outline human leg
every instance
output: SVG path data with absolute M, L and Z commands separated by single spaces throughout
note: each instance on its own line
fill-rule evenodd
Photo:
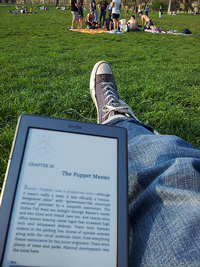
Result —
M 83 9 L 82 8 L 78 10 L 79 16 L 79 28 L 83 28 Z
M 100 14 L 99 21 L 100 23 L 103 15 L 103 11 L 100 11 Z
M 75 20 L 74 17 L 75 19 L 74 12 L 75 11 L 71 11 L 72 15 L 72 22 L 71 29 L 75 28 L 74 27 Z
M 79 20 L 80 19 L 76 20 L 77 24 L 77 25 L 78 30 L 80 27 Z
M 98 16 L 97 11 L 98 10 L 94 9 L 94 21 L 97 22 Z
M 118 31 L 119 27 L 119 19 L 117 19 L 116 22 L 116 28 Z
M 71 29 L 75 28 L 74 27 L 75 21 L 77 21 L 77 26 L 79 29 L 79 13 L 76 11 L 71 11 L 72 15 L 72 24 Z
M 103 24 L 104 26 L 104 22 L 106 17 L 106 11 L 103 11 Z
M 75 28 L 74 27 L 75 20 L 72 20 L 72 24 L 71 29 Z
M 116 30 L 118 30 L 119 26 L 119 14 L 112 13 L 114 14 L 112 14 L 113 24 L 113 28 Z
M 147 23 L 146 28 L 149 29 L 150 29 L 150 26 L 153 26 L 153 21 L 151 20 L 150 19 Z
M 79 20 L 79 27 L 82 28 L 83 28 L 83 17 L 80 17 Z
M 130 234 L 130 266 L 200 266 L 200 259 L 199 255 L 200 243 L 199 219 L 200 209 L 199 205 L 200 201 L 200 151 L 195 148 L 183 140 L 175 136 L 149 134 L 131 119 L 122 121 L 110 121 L 108 124 L 126 128 L 128 132 L 128 170 L 129 192 L 129 212 Z
M 113 19 L 113 29 L 117 29 L 117 24 L 116 19 Z
M 86 24 L 89 28 L 90 27 L 95 28 L 96 23 L 94 22 L 92 23 L 87 21 Z
M 103 62 L 96 64 L 92 72 L 90 84 L 91 95 L 97 108 L 98 114 L 98 123 L 108 124 L 126 128 L 128 135 L 128 169 L 129 191 L 129 210 L 130 232 L 130 267 L 134 266 L 200 266 L 200 220 L 199 216 L 200 212 L 200 151 L 185 141 L 178 137 L 174 136 L 154 134 L 152 128 L 140 122 L 128 106 L 120 101 L 117 93 L 117 89 L 112 71 L 108 64 Z M 102 90 L 101 98 L 99 97 Z

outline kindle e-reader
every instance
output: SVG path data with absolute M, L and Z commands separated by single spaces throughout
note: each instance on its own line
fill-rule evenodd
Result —
M 0 267 L 7 267 L 31 266 L 38 267 L 124 267 L 128 266 L 127 180 L 126 141 L 126 130 L 122 128 L 83 122 L 24 114 L 19 119 L 10 156 L 0 201 Z

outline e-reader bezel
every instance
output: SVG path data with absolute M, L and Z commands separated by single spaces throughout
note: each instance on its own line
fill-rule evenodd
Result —
M 2 266 L 8 231 L 9 231 L 9 227 L 15 195 L 17 187 L 19 175 L 29 129 L 32 128 L 49 130 L 66 132 L 83 134 L 111 138 L 116 138 L 118 141 L 118 168 L 117 203 L 117 253 L 116 267 L 124 267 L 128 266 L 128 211 L 127 188 L 127 134 L 124 128 L 117 127 L 69 120 L 34 115 L 24 114 L 19 118 L 13 142 L 5 177 L 0 200 L 0 266 Z

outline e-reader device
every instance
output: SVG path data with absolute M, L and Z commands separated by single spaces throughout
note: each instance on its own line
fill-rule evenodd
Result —
M 0 267 L 7 267 L 31 266 L 40 267 L 128 267 L 128 241 L 127 168 L 126 152 L 127 146 L 126 130 L 122 128 L 83 122 L 24 114 L 19 119 L 12 147 L 0 201 Z

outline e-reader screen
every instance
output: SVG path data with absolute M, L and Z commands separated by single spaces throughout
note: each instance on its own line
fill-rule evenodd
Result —
M 17 266 L 70 267 L 117 267 L 118 225 L 118 139 L 113 137 L 95 136 L 88 134 L 60 131 L 30 127 L 27 132 L 26 143 L 20 168 L 17 186 L 7 236 L 2 263 L 2 267 Z

